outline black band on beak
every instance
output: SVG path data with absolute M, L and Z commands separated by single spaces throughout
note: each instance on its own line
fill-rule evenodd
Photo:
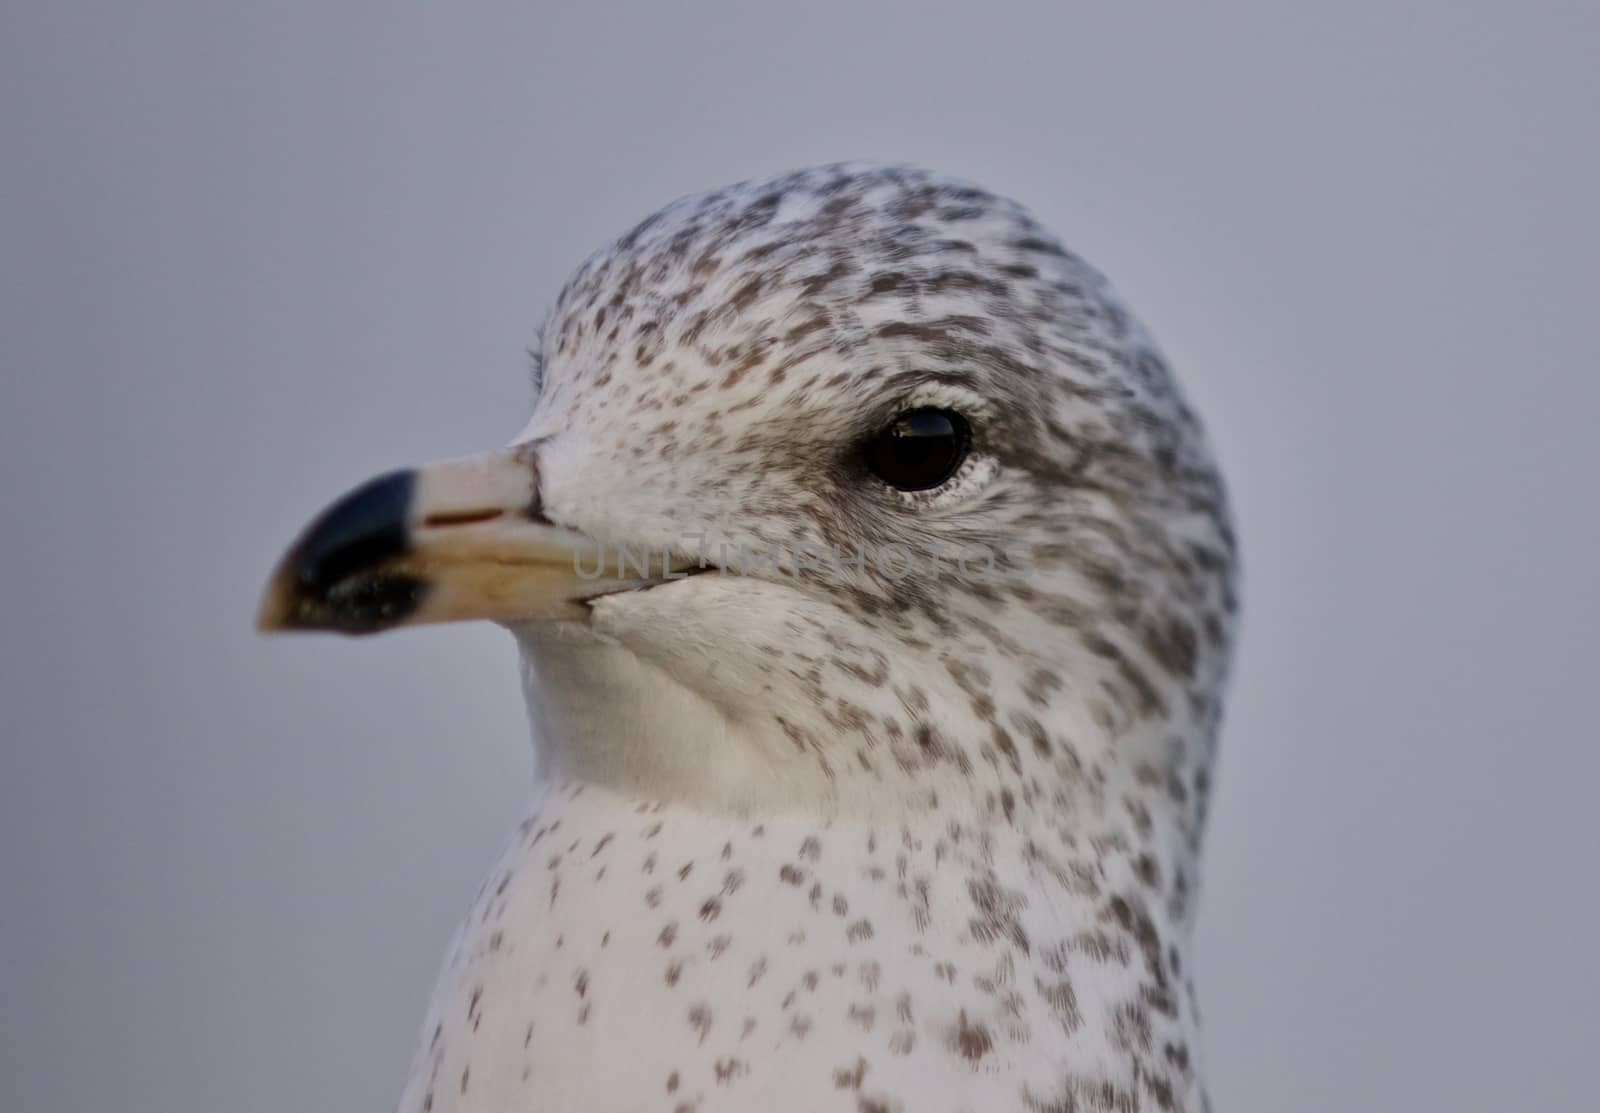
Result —
M 287 623 L 295 627 L 357 633 L 372 632 L 390 627 L 417 610 L 429 585 L 412 575 L 378 570 L 382 563 L 407 554 L 411 548 L 409 518 L 416 489 L 416 472 L 402 469 L 373 479 L 340 498 L 309 526 L 287 558 L 294 575 L 294 606 Z
M 325 591 L 352 573 L 406 553 L 409 548 L 408 518 L 416 486 L 415 471 L 408 469 L 391 472 L 366 482 L 336 501 L 309 525 L 294 549 L 291 559 L 300 587 L 315 592 Z

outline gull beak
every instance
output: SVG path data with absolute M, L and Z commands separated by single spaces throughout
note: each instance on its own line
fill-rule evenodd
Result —
M 504 622 L 586 620 L 584 599 L 650 585 L 648 562 L 631 578 L 610 574 L 605 547 L 587 535 L 552 524 L 542 514 L 537 450 L 529 444 L 512 448 L 378 476 L 335 501 L 310 523 L 276 566 L 262 596 L 255 623 L 260 631 L 323 630 L 351 634 L 373 633 L 401 626 L 474 619 Z M 662 578 L 676 578 L 663 557 Z

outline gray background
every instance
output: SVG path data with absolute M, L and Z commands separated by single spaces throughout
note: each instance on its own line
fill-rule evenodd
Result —
M 1114 279 L 1159 335 L 1211 425 L 1235 491 L 1248 560 L 1247 613 L 1202 894 L 1200 971 L 1212 1089 L 1219 1112 L 1593 1109 L 1600 959 L 1595 940 L 1596 635 L 1597 156 L 1592 4 L 1131 5 L 628 4 L 187 4 L 9 4 L 0 24 L 0 344 L 0 654 L 0 1112 L 281 1113 L 388 1109 L 396 1095 L 438 957 L 524 795 L 531 763 L 509 636 L 490 627 L 411 632 L 374 641 L 260 640 L 249 629 L 256 593 L 284 542 L 325 499 L 380 468 L 501 444 L 519 427 L 529 400 L 522 349 L 565 275 L 588 251 L 671 197 L 738 178 L 846 156 L 911 160 L 966 175 L 1023 200 Z

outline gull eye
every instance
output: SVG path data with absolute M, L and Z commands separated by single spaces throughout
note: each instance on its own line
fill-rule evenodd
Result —
M 967 456 L 971 440 L 970 425 L 960 414 L 945 409 L 921 408 L 903 412 L 864 444 L 864 460 L 869 471 L 887 484 L 902 491 L 921 491 L 941 486 L 953 476 Z

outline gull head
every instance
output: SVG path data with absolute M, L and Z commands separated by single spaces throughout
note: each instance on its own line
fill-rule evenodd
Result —
M 709 808 L 974 812 L 1006 822 L 1114 805 L 1121 784 L 1157 787 L 1175 834 L 1197 840 L 1234 623 L 1236 554 L 1223 485 L 1202 431 L 1151 338 L 1099 275 L 1010 200 L 914 168 L 840 163 L 687 197 L 654 214 L 584 262 L 563 288 L 534 346 L 534 409 L 509 448 L 383 475 L 336 501 L 309 525 L 272 573 L 257 619 L 262 628 L 368 633 L 439 621 L 488 618 L 516 633 L 543 770 L 648 797 L 686 798 Z

